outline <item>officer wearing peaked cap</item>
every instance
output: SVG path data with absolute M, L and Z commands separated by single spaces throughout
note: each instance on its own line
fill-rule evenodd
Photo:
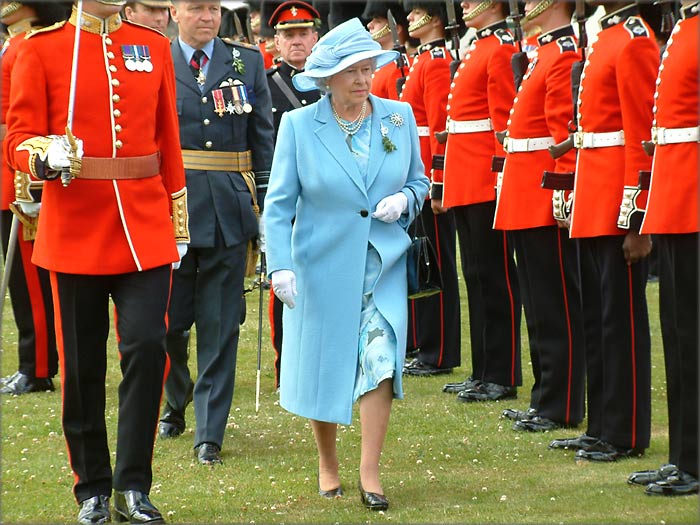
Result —
M 166 33 L 170 19 L 169 12 L 169 8 L 171 4 L 171 0 L 141 0 L 139 1 L 128 1 L 124 6 L 123 11 L 124 17 L 128 20 L 151 28 L 159 31 L 164 34 Z
M 293 76 L 303 70 L 306 60 L 318 38 L 317 30 L 320 24 L 320 15 L 314 7 L 305 2 L 293 0 L 279 4 L 274 10 L 269 18 L 269 24 L 275 31 L 275 45 L 280 54 L 281 59 L 278 64 L 267 70 L 267 78 L 271 94 L 274 128 L 276 137 L 282 116 L 285 112 L 314 103 L 320 98 L 320 91 L 316 89 L 304 92 L 297 90 L 292 81 Z M 283 326 L 282 321 L 283 304 L 270 289 L 270 322 L 273 346 L 276 353 L 275 365 L 276 377 L 276 386 L 278 386 L 281 367 Z M 268 8 L 269 4 L 265 2 L 264 9 Z
M 114 489 L 114 508 L 119 521 L 162 522 L 162 516 L 148 499 L 153 477 L 151 462 L 167 358 L 165 344 L 172 263 L 178 264 L 188 242 L 185 178 L 177 132 L 174 71 L 168 41 L 156 31 L 121 20 L 121 2 L 104 0 L 84 3 L 81 21 L 75 8 L 69 21 L 34 33 L 21 44 L 13 71 L 5 150 L 12 166 L 45 181 L 32 262 L 50 271 L 57 324 L 57 343 L 61 363 L 63 406 L 62 422 L 75 482 L 73 490 L 80 507 L 78 522 L 88 524 L 111 521 L 109 499 Z M 121 371 L 115 462 L 112 472 L 105 416 L 105 380 L 110 319 L 109 299 L 115 303 Z M 72 52 L 77 28 L 81 31 L 72 133 L 65 132 L 71 85 Z M 49 79 L 37 88 L 37 79 Z
M 273 132 L 270 95 L 261 54 L 256 46 L 220 39 L 217 35 L 221 20 L 220 2 L 179 1 L 172 5 L 171 14 L 179 29 L 179 37 L 172 42 L 171 49 L 175 69 L 180 136 L 190 202 L 191 250 L 173 276 L 167 343 L 172 367 L 166 385 L 167 404 L 158 430 L 161 437 L 180 435 L 184 429 L 184 410 L 192 394 L 196 421 L 194 440 L 195 452 L 201 464 L 221 463 L 220 453 L 232 401 L 248 242 L 258 234 L 257 209 L 262 209 L 273 152 Z M 193 388 L 187 364 L 189 329 L 196 324 L 198 375 Z

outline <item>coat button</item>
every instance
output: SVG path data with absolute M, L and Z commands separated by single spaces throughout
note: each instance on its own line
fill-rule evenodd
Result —
M 210 120 L 206 118 L 203 120 L 203 124 L 206 126 L 209 126 L 210 124 Z
M 368 210 L 364 209 L 361 209 L 359 213 L 363 218 L 368 216 L 369 214 Z
M 212 141 L 206 141 L 205 143 L 205 147 L 208 149 L 212 148 L 213 144 Z

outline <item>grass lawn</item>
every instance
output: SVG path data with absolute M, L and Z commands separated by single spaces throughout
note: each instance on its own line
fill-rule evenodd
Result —
M 478 404 L 458 403 L 453 396 L 440 392 L 444 382 L 462 380 L 470 371 L 467 311 L 463 293 L 463 365 L 450 376 L 405 379 L 406 400 L 395 403 L 382 462 L 382 481 L 392 507 L 385 513 L 373 513 L 362 508 L 357 491 L 360 423 L 340 428 L 338 440 L 344 498 L 331 501 L 317 496 L 315 447 L 308 422 L 281 409 L 274 388 L 273 355 L 266 318 L 263 345 L 261 409 L 255 414 L 255 394 L 258 291 L 248 298 L 248 319 L 242 329 L 235 393 L 223 450 L 224 466 L 202 467 L 192 457 L 194 416 L 191 406 L 187 413 L 187 432 L 178 439 L 155 442 L 153 500 L 169 522 L 178 523 L 600 523 L 698 523 L 698 497 L 666 498 L 644 496 L 642 488 L 626 484 L 626 477 L 632 471 L 658 467 L 669 458 L 664 368 L 658 314 L 658 284 L 649 284 L 648 297 L 652 321 L 653 395 L 652 444 L 645 457 L 609 464 L 575 463 L 572 452 L 549 451 L 546 444 L 554 437 L 577 435 L 586 428 L 540 434 L 517 433 L 499 416 L 504 407 L 527 409 L 532 378 L 526 339 L 523 346 L 524 384 L 516 401 Z M 78 509 L 70 491 L 73 481 L 61 428 L 60 393 L 41 393 L 15 397 L 0 397 L 2 438 L 0 523 L 74 523 Z M 111 338 L 107 385 L 109 425 L 112 451 L 116 432 L 116 391 L 120 379 L 116 346 Z M 16 332 L 8 299 L 3 327 L 2 375 L 16 371 Z

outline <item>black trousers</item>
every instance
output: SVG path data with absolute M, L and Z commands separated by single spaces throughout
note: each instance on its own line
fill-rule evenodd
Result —
M 487 382 L 511 386 L 522 385 L 520 324 L 522 305 L 512 243 L 508 241 L 506 232 L 492 229 L 496 201 L 486 202 L 453 208 L 460 248 L 462 272 L 466 283 L 468 298 L 472 369 L 471 377 Z
M 56 318 L 63 387 L 63 428 L 69 451 L 71 466 L 76 477 L 74 492 L 78 502 L 97 495 L 109 495 L 112 490 L 136 490 L 146 493 L 150 491 L 152 480 L 151 463 L 166 363 L 165 336 L 171 270 L 169 265 L 141 272 L 113 275 L 76 275 L 51 272 L 51 282 L 57 306 Z M 114 304 L 122 380 L 119 385 L 119 406 L 115 468 L 112 476 L 105 420 L 105 380 L 107 365 L 107 342 L 109 331 L 109 301 L 110 295 Z
M 54 315 L 49 272 L 31 263 L 34 242 L 23 240 L 23 227 L 20 223 L 8 285 L 13 312 L 18 332 L 18 345 L 19 371 L 31 377 L 51 378 L 56 375 L 58 367 L 58 357 L 54 324 Z M 13 213 L 4 209 L 0 218 L 3 254 L 7 255 Z
M 514 244 L 527 325 L 530 351 L 534 378 L 530 404 L 540 415 L 565 425 L 577 425 L 583 420 L 585 409 L 585 352 L 583 320 L 577 263 L 576 242 L 568 239 L 568 230 L 553 226 L 509 231 Z
M 222 236 L 218 234 L 215 248 L 190 248 L 181 262 L 180 268 L 173 273 L 172 295 L 169 309 L 168 352 L 170 360 L 170 371 L 166 384 L 167 401 L 170 406 L 185 410 L 182 401 L 186 399 L 191 381 L 187 363 L 188 357 L 187 344 L 181 344 L 188 336 L 190 328 L 195 324 L 197 341 L 196 350 L 198 375 L 194 385 L 194 403 L 196 422 L 194 446 L 207 442 L 222 446 L 234 390 L 237 352 L 243 303 L 243 293 L 247 242 L 225 247 Z
M 459 288 L 456 265 L 456 227 L 454 214 L 451 210 L 444 214 L 436 215 L 432 212 L 430 201 L 426 200 L 421 211 L 426 234 L 435 247 L 443 279 L 443 291 L 435 295 L 415 300 L 409 300 L 408 311 L 409 311 L 407 345 L 407 349 L 420 349 L 417 357 L 422 362 L 438 368 L 451 368 L 460 366 L 461 358 L 461 330 Z
M 649 446 L 651 419 L 651 382 L 650 333 L 645 292 L 648 272 L 647 260 L 628 266 L 622 252 L 623 235 L 579 239 L 580 253 L 581 286 L 586 327 L 586 360 L 588 407 L 588 425 L 587 434 L 623 448 L 645 449 Z
M 698 355 L 700 344 L 698 329 L 698 309 L 699 263 L 698 254 L 700 234 L 673 234 L 655 236 L 659 268 L 660 300 L 660 313 L 666 372 L 669 421 L 669 462 L 675 464 L 682 470 L 698 478 Z

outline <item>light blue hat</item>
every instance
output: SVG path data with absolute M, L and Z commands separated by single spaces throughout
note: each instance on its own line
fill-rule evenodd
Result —
M 300 91 L 310 91 L 318 88 L 316 79 L 329 77 L 360 61 L 371 58 L 376 58 L 376 67 L 378 68 L 398 58 L 399 53 L 392 50 L 383 50 L 380 44 L 373 40 L 369 33 L 358 18 L 353 18 L 337 26 L 327 33 L 313 46 L 311 54 L 307 58 L 304 71 L 295 75 L 292 79 L 294 86 Z

